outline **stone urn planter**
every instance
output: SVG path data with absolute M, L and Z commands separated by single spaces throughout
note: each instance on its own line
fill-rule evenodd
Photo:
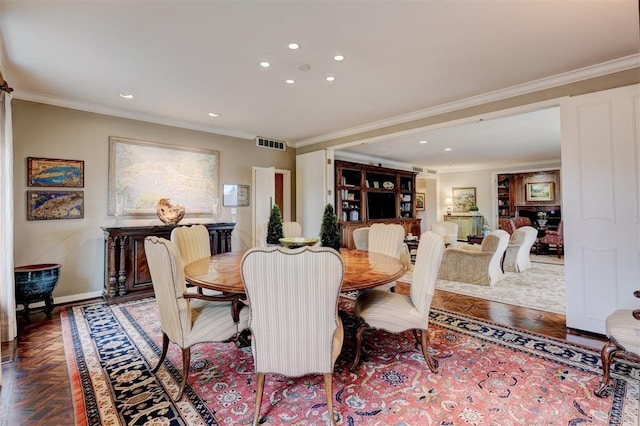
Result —
M 44 310 L 47 318 L 51 318 L 51 314 L 54 307 L 52 293 L 56 286 L 59 278 L 60 264 L 49 263 L 47 264 L 39 264 L 20 266 L 14 268 L 16 302 L 25 306 L 22 313 L 24 321 L 29 322 L 29 314 L 31 310 L 28 304 L 44 301 L 45 305 Z

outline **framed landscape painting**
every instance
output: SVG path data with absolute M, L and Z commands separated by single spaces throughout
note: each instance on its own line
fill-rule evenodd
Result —
M 416 193 L 416 210 L 425 210 L 425 193 Z
M 28 157 L 27 159 L 28 181 L 27 185 L 33 187 L 84 187 L 84 161 Z
M 185 206 L 186 215 L 194 216 L 215 214 L 214 210 L 219 196 L 219 152 L 213 150 L 182 147 L 115 137 L 110 137 L 109 158 L 108 215 L 120 214 L 144 216 L 155 216 L 157 202 L 163 198 L 169 199 L 171 203 Z
M 554 195 L 553 182 L 541 182 L 537 183 L 526 183 L 526 201 L 553 201 Z
M 470 212 L 469 207 L 476 204 L 476 187 L 453 187 L 452 190 L 453 212 Z

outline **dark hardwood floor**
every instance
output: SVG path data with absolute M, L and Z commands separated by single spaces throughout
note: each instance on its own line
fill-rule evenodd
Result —
M 60 318 L 60 307 L 56 307 L 52 319 L 46 319 L 44 314 L 32 314 L 30 323 L 25 323 L 19 318 L 19 337 L 14 342 L 2 345 L 2 363 L 3 384 L 0 395 L 0 426 L 9 425 L 69 425 L 74 424 L 72 397 L 64 351 Z M 437 290 L 432 306 L 503 324 L 578 343 L 599 349 L 602 345 L 602 340 L 571 334 L 566 328 L 564 315 L 554 314 L 504 304 Z

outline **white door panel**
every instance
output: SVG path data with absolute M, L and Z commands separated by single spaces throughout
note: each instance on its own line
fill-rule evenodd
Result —
M 633 296 L 633 291 L 640 288 L 640 196 L 639 192 L 640 170 L 640 84 L 564 99 L 561 104 L 562 144 L 563 214 L 565 249 L 565 273 L 567 293 L 567 327 L 601 333 L 605 331 L 604 322 L 607 316 L 618 308 L 637 308 L 640 304 Z
M 253 167 L 252 174 L 253 185 L 252 186 L 252 226 L 253 246 L 266 246 L 266 239 L 267 227 L 271 211 L 275 198 L 275 167 L 264 168 L 260 167 Z

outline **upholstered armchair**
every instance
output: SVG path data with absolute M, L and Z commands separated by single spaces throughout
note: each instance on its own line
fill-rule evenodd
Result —
M 517 229 L 524 226 L 532 226 L 531 220 L 527 217 L 523 216 L 518 216 L 510 219 L 512 222 L 515 229 Z
M 356 249 L 361 250 L 368 251 L 369 227 L 362 227 L 354 230 L 353 235 L 354 244 Z
M 640 309 L 633 310 L 629 309 L 620 309 L 608 316 L 606 320 L 606 333 L 608 339 L 601 349 L 601 355 L 603 372 L 603 376 L 601 381 L 593 393 L 599 397 L 606 397 L 610 391 L 609 383 L 610 377 L 610 372 L 613 356 L 619 352 L 636 357 L 640 358 Z M 640 290 L 634 292 L 635 297 L 640 298 Z
M 517 229 L 511 236 L 505 254 L 503 265 L 504 272 L 522 272 L 531 267 L 530 254 L 532 246 L 535 244 L 538 232 L 535 228 L 528 226 L 524 226 Z
M 445 246 L 450 247 L 458 247 L 458 240 L 457 242 L 458 235 L 458 224 L 454 222 L 448 221 L 438 221 L 432 225 L 432 231 L 437 233 L 443 236 L 444 240 Z
M 411 265 L 410 258 L 410 254 L 408 248 L 404 242 L 405 232 L 403 226 L 398 224 L 386 224 L 376 223 L 371 226 L 369 230 L 368 247 L 368 251 L 380 253 L 400 259 L 407 267 Z M 395 281 L 375 288 L 381 289 L 391 290 L 395 285 Z
M 181 400 L 189 373 L 191 349 L 196 344 L 208 342 L 226 342 L 240 331 L 247 328 L 250 312 L 250 307 L 244 307 L 239 311 L 239 323 L 235 324 L 231 315 L 232 310 L 230 302 L 211 302 L 215 297 L 194 293 L 187 293 L 184 277 L 182 260 L 175 245 L 167 239 L 156 237 L 146 237 L 144 242 L 145 252 L 159 313 L 163 339 L 161 356 L 153 370 L 155 374 L 162 365 L 167 353 L 169 342 L 176 344 L 182 349 L 183 363 L 182 379 L 176 400 Z
M 187 265 L 199 259 L 211 256 L 211 251 L 209 235 L 207 228 L 204 225 L 198 224 L 190 226 L 179 226 L 173 229 L 170 236 L 171 241 L 176 247 L 181 257 L 183 265 Z M 199 286 L 196 291 L 210 295 L 221 295 L 222 292 L 211 290 L 202 290 Z
M 287 221 L 282 223 L 283 235 L 287 238 L 295 238 L 302 237 L 302 229 L 300 224 L 296 222 L 291 222 Z
M 500 229 L 504 230 L 510 234 L 514 234 L 513 233 L 516 229 L 514 222 L 509 218 L 499 218 L 499 229 Z
M 429 313 L 432 300 L 435 290 L 435 285 L 444 250 L 444 238 L 440 235 L 430 231 L 422 234 L 419 244 L 411 283 L 409 296 L 377 290 L 367 290 L 360 293 L 355 303 L 355 312 L 360 322 L 356 335 L 356 354 L 351 369 L 356 370 L 360 359 L 363 336 L 368 329 L 378 329 L 393 333 L 399 333 L 413 329 L 415 338 L 421 346 L 422 352 L 427 365 L 433 373 L 437 373 L 437 364 L 430 356 L 428 352 L 428 335 Z M 417 330 L 421 331 L 421 339 L 418 341 Z
M 564 247 L 563 238 L 563 221 L 558 222 L 558 227 L 556 231 L 551 230 L 547 230 L 544 236 L 538 239 L 538 244 L 554 245 L 559 259 L 562 255 Z
M 337 305 L 344 272 L 342 260 L 338 252 L 327 247 L 307 247 L 291 250 L 280 247 L 250 249 L 243 258 L 241 265 L 242 278 L 252 310 L 249 326 L 252 333 L 252 348 L 256 378 L 256 405 L 253 425 L 258 425 L 266 373 L 297 377 L 309 374 L 323 374 L 328 414 L 332 424 L 335 424 L 333 409 L 332 375 L 335 362 L 342 348 L 343 328 L 337 309 Z
M 466 245 L 460 248 L 446 248 L 438 276 L 439 279 L 486 285 L 490 286 L 502 278 L 504 274 L 501 267 L 501 261 L 509 242 L 509 234 L 503 230 L 495 230 L 484 237 L 481 245 Z

